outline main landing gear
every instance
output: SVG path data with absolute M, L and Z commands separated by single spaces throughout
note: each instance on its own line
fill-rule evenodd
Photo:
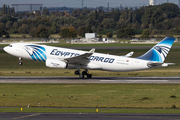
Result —
M 79 75 L 79 78 L 84 78 L 85 74 L 87 77 L 88 78 L 92 78 L 92 75 L 90 74 L 88 74 L 88 70 L 86 68 L 82 73 L 82 75 L 80 71 L 81 70 L 76 70 L 75 73 L 75 75 Z
M 22 58 L 19 57 L 19 65 L 20 65 L 24 64 L 22 62 Z

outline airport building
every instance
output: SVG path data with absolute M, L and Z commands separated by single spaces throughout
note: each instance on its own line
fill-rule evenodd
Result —
M 15 12 L 31 12 L 41 10 L 43 9 L 43 4 L 12 4 L 12 8 L 13 6 L 15 10 Z

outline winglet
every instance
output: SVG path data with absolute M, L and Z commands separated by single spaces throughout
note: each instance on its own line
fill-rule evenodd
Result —
M 95 48 L 93 48 L 87 53 L 94 53 L 95 52 Z
M 125 55 L 126 57 L 130 57 L 135 53 L 133 51 Z

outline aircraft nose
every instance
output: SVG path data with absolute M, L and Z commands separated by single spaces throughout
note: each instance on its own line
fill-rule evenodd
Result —
M 2 49 L 6 52 L 7 52 L 7 46 Z
M 7 46 L 3 48 L 4 51 L 8 53 L 10 52 L 8 52 L 9 48 L 8 46 Z

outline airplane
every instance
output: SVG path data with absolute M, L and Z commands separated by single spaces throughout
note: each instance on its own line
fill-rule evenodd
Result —
M 123 56 L 112 55 L 108 54 L 96 53 L 94 48 L 93 48 L 89 51 L 76 50 L 67 48 L 57 47 L 28 43 L 13 43 L 3 48 L 6 52 L 14 56 L 19 57 L 19 65 L 22 65 L 22 59 L 26 59 L 45 62 L 46 66 L 52 68 L 59 68 L 74 69 L 78 69 L 75 71 L 75 75 L 79 75 L 80 78 L 85 78 L 83 77 L 87 76 L 87 78 L 91 78 L 92 76 L 93 75 L 88 72 L 89 69 L 98 70 L 108 71 L 121 72 L 135 71 L 144 70 L 161 67 L 166 67 L 169 65 L 173 65 L 173 63 L 164 63 L 164 61 L 174 42 L 175 38 L 171 37 L 167 37 L 157 44 L 144 54 L 140 56 L 135 58 L 131 58 L 131 57 L 134 52 L 131 52 Z M 81 74 L 81 69 L 84 69 Z

